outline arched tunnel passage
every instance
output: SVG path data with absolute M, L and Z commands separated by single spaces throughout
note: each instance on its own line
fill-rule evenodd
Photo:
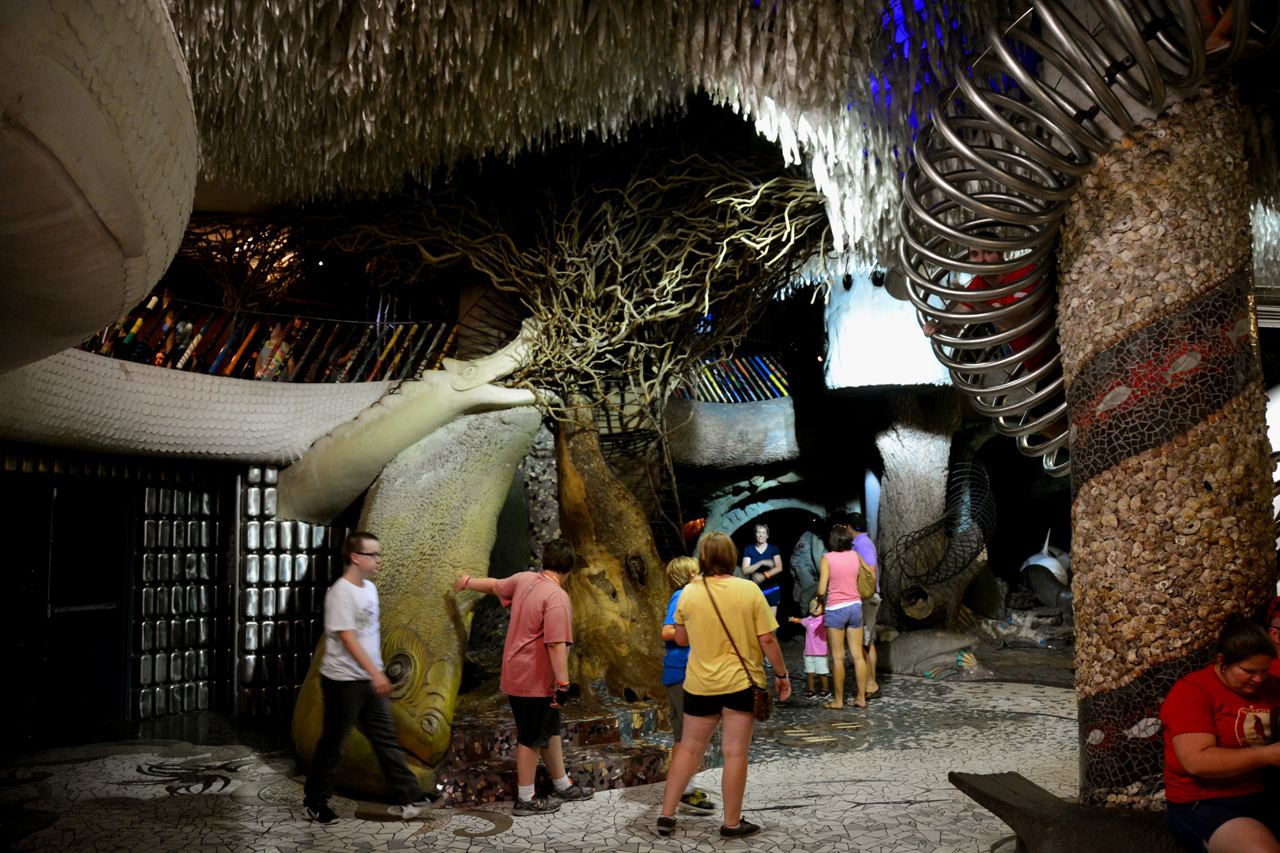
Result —
M 769 542 L 779 547 L 784 571 L 777 578 L 781 594 L 777 615 L 780 627 L 778 633 L 781 639 L 786 640 L 802 632 L 800 627 L 787 621 L 791 616 L 802 617 L 795 592 L 797 573 L 791 559 L 797 543 L 806 532 L 814 532 L 825 540 L 829 525 L 826 517 L 808 509 L 796 507 L 785 507 L 766 511 L 750 518 L 731 531 L 727 530 L 738 549 L 740 566 L 744 549 L 756 542 L 755 531 L 757 524 L 765 524 L 769 529 Z M 800 577 L 802 586 L 806 578 Z

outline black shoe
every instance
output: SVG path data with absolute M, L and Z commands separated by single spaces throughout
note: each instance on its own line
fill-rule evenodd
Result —
M 544 797 L 535 797 L 528 801 L 517 798 L 512 810 L 513 815 L 546 814 L 560 810 L 560 803 L 552 801 Z
M 739 837 L 748 836 L 760 831 L 760 826 L 751 823 L 744 819 L 740 819 L 739 823 L 736 827 L 720 826 L 720 833 L 722 837 Z
M 331 825 L 339 822 L 340 818 L 327 804 L 322 804 L 318 806 L 307 806 L 305 809 L 307 816 L 313 822 L 323 825 Z
M 568 788 L 562 791 L 553 786 L 551 792 L 551 796 L 564 801 L 572 801 L 593 799 L 594 793 L 594 789 L 581 787 L 576 784 L 571 784 Z
M 657 820 L 657 831 L 659 835 L 668 836 L 673 835 L 676 827 L 676 821 L 675 817 L 665 816 L 659 816 Z

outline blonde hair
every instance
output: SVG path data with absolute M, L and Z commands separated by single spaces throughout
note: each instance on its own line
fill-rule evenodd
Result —
M 738 564 L 738 551 L 729 536 L 722 532 L 714 531 L 704 535 L 699 545 L 699 563 L 702 574 L 709 576 L 731 575 Z
M 666 568 L 666 575 L 673 589 L 680 589 L 687 585 L 699 572 L 699 563 L 694 557 L 682 556 L 671 559 Z

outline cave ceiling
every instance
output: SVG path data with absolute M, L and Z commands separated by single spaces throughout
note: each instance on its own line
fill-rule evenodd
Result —
M 938 19 L 943 4 L 897 9 L 898 22 L 921 35 L 912 45 L 878 5 L 841 2 L 784 3 L 730 2 L 677 3 L 672 0 L 573 0 L 569 3 L 486 0 L 462 3 L 293 0 L 171 0 L 170 11 L 188 66 L 200 137 L 202 162 L 196 209 L 248 212 L 278 205 L 354 199 L 402 190 L 407 182 L 439 185 L 461 164 L 551 149 L 569 140 L 621 138 L 629 129 L 681 111 L 700 93 L 739 114 L 780 147 L 788 164 L 803 163 L 827 197 L 837 247 L 873 257 L 888 248 L 898 193 L 898 147 L 909 144 L 913 109 L 920 113 L 966 45 L 951 33 L 975 26 L 976 4 L 953 10 L 954 22 Z M 886 79 L 911 96 L 885 99 Z

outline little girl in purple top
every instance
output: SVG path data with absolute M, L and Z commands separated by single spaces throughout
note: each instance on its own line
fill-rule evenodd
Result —
M 824 608 L 821 602 L 815 599 L 810 604 L 810 615 L 802 619 L 791 617 L 789 621 L 802 625 L 806 630 L 805 651 L 805 669 L 807 677 L 807 691 L 804 698 L 827 698 L 831 696 L 828 683 L 829 667 L 828 659 L 829 649 L 823 617 Z M 821 692 L 815 692 L 814 675 L 819 675 L 821 679 Z

